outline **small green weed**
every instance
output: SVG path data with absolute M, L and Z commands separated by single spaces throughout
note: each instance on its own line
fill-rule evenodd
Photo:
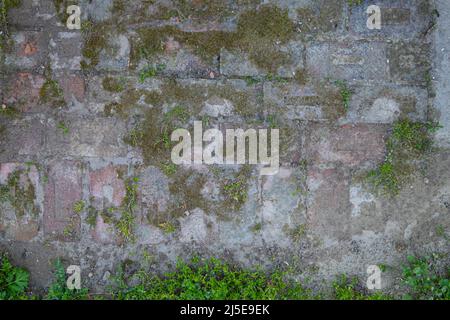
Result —
M 244 203 L 247 199 L 247 186 L 240 180 L 236 181 L 234 181 L 229 183 L 224 186 L 224 190 L 228 197 L 234 201 L 238 203 Z
M 82 212 L 83 212 L 84 208 L 85 208 L 85 204 L 83 200 L 78 200 L 80 201 L 75 202 L 73 206 L 73 209 L 74 213 L 79 214 Z
M 12 265 L 6 255 L 0 253 L 0 300 L 20 300 L 27 299 L 26 292 L 29 282 L 29 273 L 25 270 L 21 268 L 16 267 Z
M 165 222 L 160 224 L 159 223 L 159 227 L 165 232 L 163 233 L 169 234 L 173 233 L 177 230 L 176 229 L 175 225 L 170 222 Z
M 177 172 L 177 165 L 176 165 L 172 163 L 162 164 L 162 170 L 166 176 L 171 176 Z
M 84 288 L 79 290 L 75 289 L 72 290 L 67 287 L 66 278 L 66 273 L 63 265 L 59 259 L 55 263 L 54 268 L 55 266 L 55 279 L 48 291 L 46 298 L 48 300 L 86 300 L 88 297 L 88 290 Z
M 141 70 L 139 74 L 139 79 L 140 83 L 144 83 L 147 78 L 151 78 L 156 76 L 161 72 L 165 70 L 166 66 L 163 64 L 159 64 L 155 66 L 148 66 Z
M 450 268 L 443 272 L 439 272 L 437 264 L 439 255 L 435 254 L 431 256 L 423 258 L 419 258 L 412 256 L 408 256 L 408 264 L 403 269 L 403 275 L 402 280 L 410 289 L 410 293 L 404 297 L 408 299 L 433 300 L 450 300 Z
M 66 122 L 60 121 L 59 123 L 58 121 L 57 128 L 61 130 L 64 135 L 68 135 L 70 131 L 68 127 L 65 123 Z

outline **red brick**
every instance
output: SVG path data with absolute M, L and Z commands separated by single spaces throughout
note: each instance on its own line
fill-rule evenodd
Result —
M 65 241 L 78 240 L 80 236 L 80 217 L 73 213 L 73 207 L 74 203 L 82 199 L 82 172 L 80 167 L 80 163 L 71 161 L 56 162 L 50 166 L 49 175 L 49 179 L 45 188 L 44 221 L 44 235 L 49 238 Z M 71 227 L 71 235 L 65 235 L 64 232 L 70 223 Z
M 85 83 L 84 78 L 78 75 L 64 75 L 58 79 L 62 89 L 64 93 L 65 101 L 73 101 L 74 98 L 79 102 L 83 102 L 85 99 Z
M 106 244 L 118 244 L 118 240 L 116 236 L 115 237 L 114 226 L 111 225 L 106 223 L 105 223 L 101 215 L 98 215 L 97 218 L 95 227 L 92 231 L 91 233 L 94 240 L 99 243 Z
M 126 193 L 124 181 L 119 178 L 119 171 L 123 171 L 126 172 L 126 166 L 119 166 L 107 165 L 109 166 L 96 170 L 92 171 L 90 174 L 90 192 L 93 197 L 100 199 L 106 199 L 107 203 L 117 207 L 121 205 Z
M 6 106 L 13 106 L 23 112 L 29 111 L 37 105 L 38 105 L 40 96 L 40 90 L 46 80 L 41 75 L 36 75 L 26 72 L 19 72 L 11 82 L 12 83 L 6 95 Z

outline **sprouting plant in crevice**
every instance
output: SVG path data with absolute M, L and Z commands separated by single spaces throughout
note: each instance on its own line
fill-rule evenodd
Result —
M 348 111 L 350 105 L 351 95 L 352 97 L 352 92 L 349 88 L 346 81 L 340 80 L 336 80 L 335 83 L 339 88 L 342 101 L 343 107 L 345 111 Z
M 69 129 L 67 125 L 66 126 L 65 122 L 61 121 L 59 123 L 58 121 L 57 128 L 61 130 L 64 135 L 68 135 L 69 133 Z
M 400 191 L 402 185 L 406 182 L 413 171 L 414 167 L 411 161 L 420 158 L 432 150 L 433 141 L 431 134 L 441 127 L 437 123 L 422 123 L 414 122 L 404 119 L 396 122 L 393 127 L 392 131 L 386 143 L 387 153 L 385 160 L 378 168 L 369 172 L 368 177 L 369 180 L 375 188 L 385 194 L 392 195 L 397 195 Z
M 121 215 L 118 221 L 115 222 L 116 229 L 121 238 L 127 241 L 134 241 L 135 239 L 134 231 L 135 219 L 135 209 L 137 205 L 138 188 L 138 184 L 139 178 L 135 177 L 127 180 L 126 185 L 126 194 L 121 206 L 120 211 Z

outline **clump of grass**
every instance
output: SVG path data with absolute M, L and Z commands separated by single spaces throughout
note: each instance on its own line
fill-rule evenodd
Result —
M 269 128 L 273 129 L 278 128 L 280 127 L 279 122 L 276 116 L 277 115 L 268 115 L 266 119 L 267 122 L 269 126 Z
M 147 110 L 145 118 L 143 122 L 137 124 L 124 139 L 124 142 L 136 148 L 141 148 L 146 163 L 156 165 L 159 167 L 167 161 L 167 157 L 170 157 L 170 151 L 172 144 L 170 137 L 171 132 L 177 128 L 185 125 L 190 116 L 186 108 L 176 104 L 176 106 L 164 114 L 160 107 L 155 107 Z
M 0 109 L 0 115 L 10 117 L 14 117 L 18 115 L 19 113 L 19 112 L 15 107 L 11 106 L 2 105 L 2 106 Z
M 367 294 L 362 287 L 358 287 L 358 279 L 356 278 L 349 279 L 346 275 L 342 275 L 341 277 L 336 280 L 333 284 L 334 294 L 334 299 L 339 300 L 388 300 L 392 299 L 392 298 L 380 292 L 376 292 L 371 294 Z
M 286 232 L 291 238 L 294 242 L 299 242 L 306 234 L 306 227 L 308 227 L 304 224 L 302 224 L 291 228 L 287 228 Z
M 260 78 L 251 76 L 247 76 L 245 77 L 244 78 L 244 79 L 247 85 L 250 86 L 260 83 L 262 80 Z
M 294 281 L 289 281 L 283 271 L 277 271 L 267 274 L 259 270 L 248 270 L 229 265 L 217 259 L 202 260 L 195 258 L 188 262 L 179 261 L 174 272 L 165 273 L 162 277 L 144 272 L 139 272 L 140 284 L 129 288 L 123 279 L 118 281 L 113 293 L 117 299 L 132 300 L 145 300 L 149 299 L 174 300 L 260 300 L 287 299 L 298 300 L 311 298 L 310 292 Z
M 433 143 L 431 134 L 437 130 L 440 126 L 434 123 L 419 123 L 404 119 L 395 123 L 391 134 L 387 141 L 387 155 L 385 161 L 376 169 L 369 172 L 368 179 L 372 183 L 376 190 L 381 190 L 384 194 L 395 195 L 399 193 L 402 186 L 407 180 L 414 168 L 410 161 L 420 158 L 424 155 L 432 150 Z
M 186 109 L 180 105 L 176 105 L 176 106 L 166 113 L 164 115 L 164 123 L 169 124 L 177 120 L 182 122 L 186 122 L 189 118 L 190 116 Z
M 136 126 L 135 128 L 131 129 L 129 133 L 124 137 L 123 141 L 133 147 L 138 147 L 143 139 L 144 135 L 144 132 L 140 126 Z
M 91 227 L 95 227 L 97 222 L 98 212 L 92 205 L 90 205 L 87 210 L 87 212 L 86 223 Z

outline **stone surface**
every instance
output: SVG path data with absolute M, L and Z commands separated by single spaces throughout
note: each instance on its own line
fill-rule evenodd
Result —
M 115 157 L 124 157 L 126 154 L 126 147 L 122 141 L 125 131 L 125 124 L 118 119 L 103 118 L 75 117 L 71 117 L 62 120 L 48 119 L 47 138 L 47 153 L 53 156 L 90 157 L 110 158 Z
M 11 68 L 22 69 L 31 69 L 43 65 L 45 61 L 47 50 L 45 47 L 48 40 L 48 35 L 43 32 L 28 31 L 24 32 L 19 32 L 12 34 L 13 47 L 10 54 L 7 54 L 5 60 L 6 65 Z
M 329 127 L 322 125 L 316 125 L 307 140 L 307 148 L 308 160 L 317 165 L 323 164 L 326 165 L 341 165 L 349 167 L 364 167 L 368 165 L 373 166 L 383 160 L 385 155 L 385 127 L 377 125 L 346 125 L 338 127 Z
M 128 38 L 124 35 L 119 34 L 119 35 L 110 36 L 109 40 L 108 38 L 110 48 L 108 50 L 104 49 L 100 52 L 100 61 L 97 67 L 99 70 L 112 71 L 123 71 L 127 68 L 129 64 L 130 48 L 130 44 Z
M 342 0 L 193 1 L 189 6 L 177 1 L 134 1 L 132 6 L 120 6 L 120 0 L 78 1 L 82 11 L 83 30 L 70 30 L 66 27 L 63 1 L 32 0 L 8 11 L 8 35 L 11 40 L 0 63 L 0 186 L 7 186 L 9 175 L 21 168 L 21 186 L 33 186 L 35 191 L 26 210 L 11 202 L 9 189 L 0 200 L 0 249 L 10 252 L 13 262 L 30 270 L 32 291 L 45 292 L 53 279 L 50 263 L 60 257 L 65 266 L 73 264 L 81 266 L 83 285 L 99 293 L 105 292 L 119 265 L 129 262 L 130 269 L 148 268 L 156 273 L 171 270 L 178 258 L 216 256 L 245 267 L 260 266 L 268 270 L 284 265 L 297 280 L 311 279 L 307 285 L 317 290 L 344 274 L 366 279 L 367 265 L 391 265 L 383 275 L 383 291 L 402 294 L 396 268 L 404 264 L 407 254 L 427 255 L 433 252 L 449 254 L 450 220 L 450 175 L 449 58 L 450 2 L 442 0 L 380 0 L 382 30 L 367 29 L 367 0 L 358 5 Z M 170 155 L 172 131 L 185 127 L 193 136 L 193 121 L 202 121 L 203 129 L 280 129 L 280 169 L 276 176 L 259 176 L 261 165 L 173 165 Z M 414 122 L 440 121 L 441 126 L 434 138 L 439 148 L 414 163 L 417 167 L 395 197 L 376 193 L 364 177 L 386 159 L 386 141 L 396 121 L 407 118 Z M 293 22 L 294 33 L 282 41 L 277 39 L 282 24 L 264 23 L 264 30 L 253 30 L 265 5 L 279 6 Z M 125 241 L 118 231 L 119 219 L 123 216 L 131 181 L 137 184 L 135 203 L 129 225 L 133 241 Z M 209 41 L 245 27 L 252 32 L 241 42 Z M 141 30 L 161 29 L 139 45 Z M 259 10 L 243 21 L 238 18 L 249 10 Z M 74 203 L 84 201 L 81 212 L 74 212 Z M 51 99 L 46 100 L 41 89 L 45 83 Z M 173 35 L 163 33 L 171 26 Z
M 107 208 L 110 204 L 118 208 L 121 205 L 126 193 L 125 186 L 125 182 L 119 177 L 126 173 L 126 166 L 116 166 L 110 165 L 100 169 L 90 171 L 90 195 L 98 199 L 102 200 L 103 204 L 102 208 Z
M 64 95 L 64 99 L 69 107 L 76 107 L 85 101 L 86 95 L 86 86 L 85 82 L 84 77 L 76 74 L 62 74 L 57 77 Z
M 59 70 L 81 70 L 80 62 L 81 62 L 82 37 L 80 32 L 59 32 L 54 38 L 50 39 L 49 45 L 50 55 L 49 53 L 51 64 L 52 70 L 58 71 Z
M 407 3 L 399 0 L 387 0 L 377 2 L 381 10 L 381 20 L 382 28 L 379 30 L 371 30 L 366 27 L 368 15 L 366 12 L 367 6 L 357 6 L 352 8 L 349 21 L 350 27 L 350 31 L 366 37 L 381 37 L 387 39 L 401 40 L 419 38 L 428 31 L 433 20 L 432 9 L 429 1 L 423 0 L 412 0 Z
M 381 42 L 370 42 L 360 41 L 362 42 L 322 43 L 317 43 L 312 45 L 306 49 L 306 67 L 309 74 L 320 79 L 326 78 L 347 80 L 350 81 L 364 81 L 387 82 L 389 73 L 389 67 L 386 52 L 386 45 Z
M 416 43 L 404 42 L 399 42 L 391 45 L 388 49 L 389 66 L 391 78 L 398 83 L 403 83 L 424 84 L 430 68 L 429 58 L 429 47 L 425 46 L 420 46 Z
M 392 123 L 400 118 L 407 118 L 413 121 L 424 122 L 427 118 L 428 94 L 426 90 L 419 87 L 381 87 L 365 86 L 355 88 L 351 100 L 349 110 L 347 114 L 347 119 L 354 123 L 370 123 L 374 124 L 379 123 L 384 123 L 388 124 Z
M 437 19 L 437 25 L 438 31 L 434 33 L 434 45 L 433 49 L 435 57 L 434 60 L 433 82 L 436 92 L 436 96 L 434 102 L 438 114 L 437 116 L 443 128 L 438 131 L 436 138 L 440 146 L 445 147 L 450 147 L 450 114 L 448 111 L 448 97 L 450 94 L 450 54 L 448 49 L 449 41 L 448 33 L 450 22 L 445 18 L 450 12 L 450 8 L 445 1 L 440 0 L 436 2 L 438 12 L 442 12 L 442 16 Z
M 0 119 L 0 122 L 3 127 L 2 138 L 0 141 L 0 157 L 1 161 L 12 161 L 28 157 L 39 157 L 42 153 L 45 140 L 45 121 L 39 117 L 29 116 L 22 119 Z
M 308 225 L 311 229 L 311 232 L 318 234 L 323 238 L 325 242 L 348 239 L 351 226 L 350 220 L 349 183 L 349 170 L 337 167 L 325 168 L 327 169 L 315 168 L 311 168 L 308 173 L 307 182 L 309 194 L 307 199 L 308 207 Z

